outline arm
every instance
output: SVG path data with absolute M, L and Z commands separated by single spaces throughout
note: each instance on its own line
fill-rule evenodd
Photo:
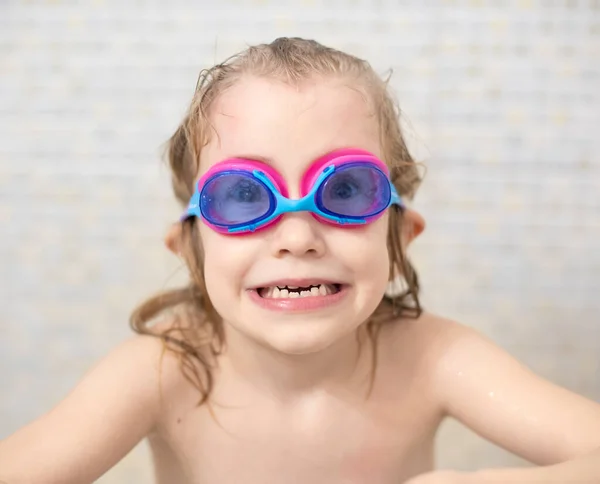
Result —
M 555 385 L 535 375 L 505 352 L 474 331 L 460 325 L 451 324 L 446 340 L 445 349 L 440 353 L 435 372 L 437 393 L 447 414 L 456 418 L 484 438 L 534 463 L 545 467 L 517 469 L 481 470 L 473 475 L 475 482 L 592 482 L 600 482 L 600 405 Z
M 26 483 L 67 484 L 91 483 L 114 465 L 151 431 L 157 418 L 159 406 L 158 389 L 158 363 L 160 358 L 161 342 L 150 337 L 135 337 L 119 346 L 89 372 L 72 392 L 62 402 L 49 412 L 20 430 L 0 443 L 0 480 L 12 484 Z
M 451 471 L 438 471 L 422 474 L 409 480 L 405 484 L 528 484 L 536 483 L 551 484 L 598 484 L 600 480 L 600 448 L 591 453 L 559 464 L 540 467 L 526 468 L 514 468 L 486 469 L 470 473 Z
M 596 484 L 600 482 L 600 447 L 593 452 L 572 459 L 562 463 L 543 467 L 507 469 L 488 469 L 479 471 L 472 474 L 467 482 L 486 484 L 489 483 L 499 484 L 503 483 L 528 484 L 533 482 L 562 484 L 567 483 L 579 483 Z

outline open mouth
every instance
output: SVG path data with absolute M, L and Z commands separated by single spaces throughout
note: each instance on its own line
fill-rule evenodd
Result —
M 266 299 L 282 299 L 301 298 L 320 297 L 333 295 L 339 293 L 342 288 L 342 284 L 318 284 L 306 286 L 278 286 L 262 287 L 255 289 L 260 297 Z

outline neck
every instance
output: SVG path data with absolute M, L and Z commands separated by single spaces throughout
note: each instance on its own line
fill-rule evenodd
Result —
M 368 384 L 368 377 L 371 359 L 371 348 L 362 325 L 358 330 L 346 336 L 329 347 L 314 353 L 296 355 L 283 353 L 262 344 L 243 335 L 226 325 L 226 347 L 222 357 L 222 367 L 234 372 L 238 376 L 243 378 L 246 383 L 281 400 L 293 400 L 322 390 L 333 391 L 337 388 L 366 388 Z

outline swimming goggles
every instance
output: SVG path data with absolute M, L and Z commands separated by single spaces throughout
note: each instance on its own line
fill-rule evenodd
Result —
M 181 220 L 198 217 L 214 230 L 226 234 L 247 234 L 266 227 L 276 222 L 284 213 L 308 211 L 319 221 L 343 226 L 353 226 L 366 224 L 377 219 L 393 204 L 403 208 L 404 204 L 390 180 L 387 166 L 375 156 L 365 151 L 354 149 L 343 149 L 328 154 L 316 160 L 304 174 L 301 183 L 302 198 L 290 200 L 285 180 L 275 169 L 263 162 L 238 158 L 228 159 L 214 165 L 198 181 L 195 191 Z

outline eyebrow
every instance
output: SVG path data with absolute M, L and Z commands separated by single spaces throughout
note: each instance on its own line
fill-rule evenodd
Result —
M 234 158 L 239 158 L 249 160 L 262 162 L 273 167 L 276 163 L 273 158 L 266 157 L 261 155 L 253 154 L 236 154 L 227 157 L 227 159 Z M 337 147 L 325 151 L 314 158 L 310 162 L 311 164 L 332 152 L 344 149 L 344 147 Z
M 227 158 L 238 158 L 255 161 L 259 161 L 269 165 L 274 165 L 275 163 L 273 159 L 268 157 L 263 156 L 254 154 L 240 154 L 238 155 L 234 155 Z

